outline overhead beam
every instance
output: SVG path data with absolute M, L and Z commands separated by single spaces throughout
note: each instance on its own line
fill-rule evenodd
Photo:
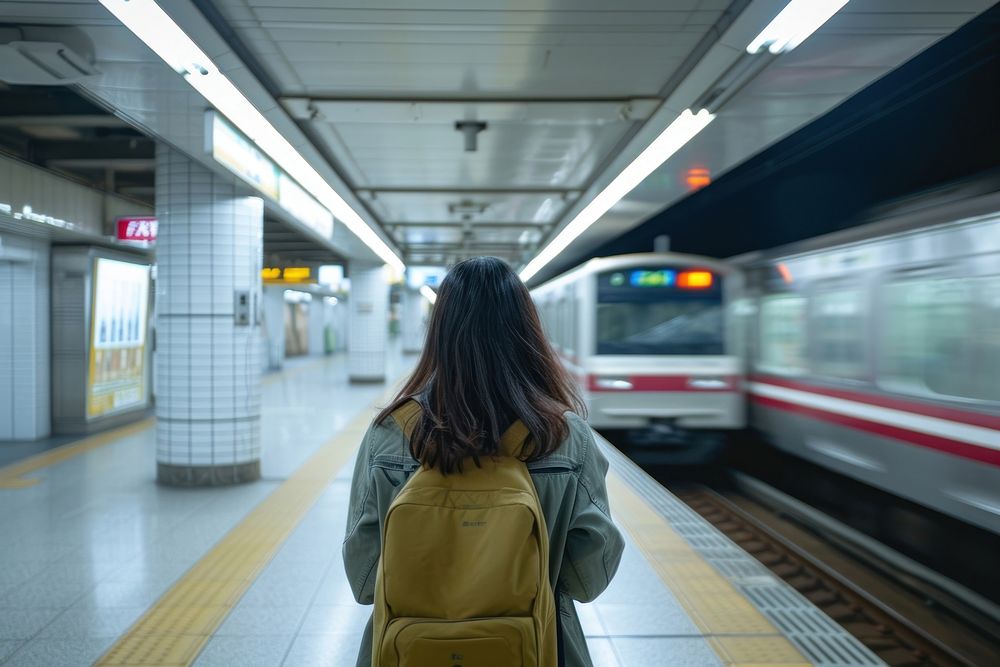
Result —
M 35 159 L 42 162 L 61 160 L 90 159 L 95 160 L 138 159 L 155 160 L 155 142 L 145 137 L 119 137 L 90 140 L 86 139 L 69 141 L 35 142 L 34 151 Z
M 115 171 L 153 171 L 155 167 L 155 160 L 144 158 L 73 158 L 67 159 L 44 160 L 47 167 L 74 170 L 109 169 Z
M 264 239 L 264 246 L 266 247 L 282 249 L 307 251 L 322 250 L 322 248 L 304 241 L 271 241 L 267 239 Z
M 376 199 L 379 194 L 433 194 L 484 195 L 509 194 L 518 195 L 522 194 L 543 195 L 549 195 L 563 197 L 577 196 L 582 191 L 578 188 L 533 187 L 529 186 L 498 188 L 463 188 L 447 187 L 395 186 L 368 186 L 366 187 L 355 187 L 355 193 L 370 195 L 374 193 Z
M 129 127 L 126 122 L 114 116 L 103 114 L 68 114 L 51 115 L 36 114 L 32 115 L 0 115 L 0 127 L 41 126 L 56 126 L 80 128 Z
M 295 119 L 336 123 L 411 123 L 450 124 L 472 112 L 476 120 L 504 123 L 532 124 L 556 122 L 569 124 L 586 123 L 590 124 L 629 123 L 645 121 L 663 101 L 654 97 L 570 98 L 537 99 L 533 98 L 493 98 L 478 96 L 463 97 L 453 96 L 438 98 L 388 97 L 346 98 L 286 97 L 279 100 Z
M 285 96 L 278 98 L 282 104 L 294 105 L 303 102 L 362 103 L 409 104 L 464 104 L 468 103 L 475 104 L 570 104 L 574 105 L 585 104 L 619 104 L 642 100 L 660 102 L 659 98 L 646 96 L 622 97 L 624 96 L 556 97 L 478 96 L 474 95 L 464 96 L 445 95 L 441 96 L 345 96 L 341 97 L 320 95 L 307 97 Z
M 471 241 L 468 243 L 444 242 L 430 242 L 408 243 L 404 245 L 409 249 L 420 249 L 444 251 L 450 249 L 489 248 L 522 249 L 522 245 L 517 243 L 489 242 Z
M 450 221 L 426 222 L 402 221 L 383 221 L 383 226 L 409 230 L 419 228 L 449 228 L 462 229 L 467 226 L 472 229 L 524 229 L 544 231 L 548 228 L 549 223 L 519 222 L 502 222 Z

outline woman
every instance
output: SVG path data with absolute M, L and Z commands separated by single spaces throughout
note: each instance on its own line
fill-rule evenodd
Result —
M 519 418 L 532 434 L 532 447 L 525 461 L 537 491 L 550 539 L 549 580 L 556 594 L 560 629 L 559 663 L 571 667 L 592 665 L 573 600 L 592 601 L 607 587 L 618 566 L 624 542 L 609 516 L 605 476 L 609 465 L 596 445 L 591 429 L 579 415 L 584 408 L 575 387 L 544 336 L 534 304 L 525 285 L 505 262 L 492 256 L 466 260 L 453 267 L 443 280 L 432 315 L 422 356 L 412 376 L 394 400 L 376 418 L 362 442 L 353 477 L 346 537 L 343 548 L 345 568 L 357 602 L 372 605 L 382 526 L 388 507 L 411 473 L 421 465 L 440 468 L 441 472 L 459 474 L 463 463 L 497 454 L 500 437 Z M 413 398 L 422 406 L 421 418 L 409 442 L 390 414 Z M 357 663 L 359 667 L 371 665 L 372 622 L 368 622 Z

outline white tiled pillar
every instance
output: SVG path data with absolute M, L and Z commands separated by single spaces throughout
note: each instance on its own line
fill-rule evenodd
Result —
M 159 222 L 157 249 L 158 278 L 157 283 L 157 446 L 158 480 L 162 483 L 181 485 L 227 484 L 253 480 L 260 477 L 260 432 L 261 388 L 259 311 L 261 296 L 262 228 L 263 203 L 259 198 L 244 196 L 236 186 L 162 144 L 157 149 L 156 182 L 156 211 Z M 238 297 L 248 296 L 249 320 L 237 323 Z
M 349 306 L 341 302 L 332 306 L 330 316 L 330 321 L 333 329 L 334 341 L 334 352 L 340 352 L 346 350 L 348 346 L 349 332 L 348 334 Z
M 352 263 L 350 267 L 350 316 L 348 344 L 349 356 L 349 377 L 351 381 L 380 382 L 385 380 L 389 290 L 384 265 Z
M 417 290 L 405 289 L 401 293 L 402 300 L 401 319 L 402 348 L 404 353 L 417 353 L 421 351 L 424 343 L 424 298 Z
M 2 233 L 0 237 L 0 440 L 35 440 L 48 437 L 51 432 L 50 389 L 50 247 L 47 240 L 23 237 Z
M 326 354 L 326 333 L 329 322 L 329 311 L 331 307 L 322 296 L 314 296 L 308 307 L 308 318 L 309 356 L 322 356 Z
M 264 369 L 274 371 L 282 369 L 285 357 L 285 317 L 286 305 L 284 295 L 285 287 L 280 285 L 268 285 L 263 288 L 262 305 L 263 321 Z

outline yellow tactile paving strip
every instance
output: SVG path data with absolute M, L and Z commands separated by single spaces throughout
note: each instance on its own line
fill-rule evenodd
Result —
M 138 620 L 95 665 L 190 665 L 219 626 L 357 448 L 372 417 L 371 408 L 365 410 L 312 456 L 294 473 L 227 534 Z
M 39 478 L 25 477 L 41 469 L 64 461 L 114 442 L 120 439 L 146 430 L 155 424 L 155 419 L 151 417 L 138 422 L 93 435 L 30 457 L 18 462 L 0 468 L 0 487 L 5 489 L 30 487 L 39 482 Z
M 615 519 L 630 535 L 651 566 L 702 633 L 723 664 L 744 667 L 771 665 L 785 667 L 806 666 L 811 664 L 786 637 L 683 539 L 671 528 L 669 524 L 614 472 L 608 474 L 608 487 Z

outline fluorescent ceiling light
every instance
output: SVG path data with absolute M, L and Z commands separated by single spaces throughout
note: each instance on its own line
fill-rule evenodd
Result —
M 716 116 L 703 109 L 696 114 L 689 109 L 683 112 L 641 153 L 607 186 L 560 231 L 519 273 L 522 280 L 527 281 L 561 252 L 576 238 L 594 223 L 619 201 L 710 123 Z
M 154 0 L 99 0 L 103 5 L 216 108 L 266 153 L 384 261 L 401 272 L 406 267 L 400 258 L 363 219 L 296 150 L 216 66 L 211 60 L 161 8 Z
M 848 0 L 792 0 L 785 7 L 747 47 L 747 52 L 753 54 L 759 53 L 766 48 L 774 54 L 790 51 L 800 44 L 828 20 L 848 2 Z
M 426 285 L 421 286 L 419 290 L 420 294 L 422 295 L 433 305 L 436 301 L 437 296 L 436 293 L 432 288 L 425 284 Z

